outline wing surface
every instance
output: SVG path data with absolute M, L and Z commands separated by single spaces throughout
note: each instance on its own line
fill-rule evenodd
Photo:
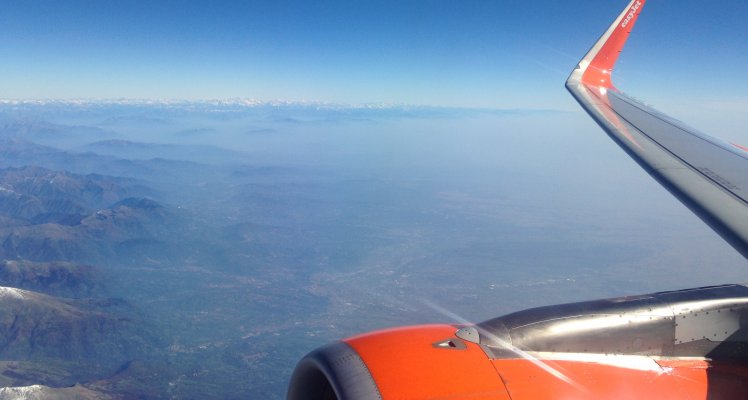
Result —
M 619 145 L 653 177 L 726 240 L 745 257 L 748 258 L 748 151 L 702 133 L 625 95 L 612 84 L 611 75 L 616 61 L 644 5 L 647 0 L 632 0 L 601 38 L 583 58 L 567 80 L 566 87 L 586 111 L 608 134 Z

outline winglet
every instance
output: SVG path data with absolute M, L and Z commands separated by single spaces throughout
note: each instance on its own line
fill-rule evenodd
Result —
M 646 0 L 632 0 L 608 29 L 583 58 L 567 80 L 567 84 L 581 83 L 606 88 L 614 88 L 611 79 L 611 74 L 615 64 L 643 7 Z

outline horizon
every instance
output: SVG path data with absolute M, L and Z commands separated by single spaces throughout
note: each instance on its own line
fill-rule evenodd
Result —
M 529 4 L 502 4 L 480 1 L 456 5 L 444 1 L 403 3 L 389 1 L 361 7 L 338 1 L 312 5 L 295 1 L 280 3 L 227 1 L 216 3 L 133 2 L 103 5 L 85 1 L 62 3 L 39 1 L 10 4 L 0 18 L 1 50 L 6 56 L 0 68 L 0 96 L 17 99 L 117 98 L 221 99 L 243 98 L 353 104 L 389 103 L 472 108 L 577 108 L 562 88 L 564 81 L 577 62 L 625 1 L 618 0 L 586 2 L 570 8 L 568 4 L 546 0 Z M 728 1 L 706 9 L 701 1 L 687 0 L 676 3 L 650 2 L 619 64 L 615 79 L 625 90 L 652 101 L 674 99 L 727 100 L 745 110 L 747 84 L 731 79 L 748 68 L 745 35 L 734 34 L 746 30 L 740 16 L 748 13 L 748 3 Z

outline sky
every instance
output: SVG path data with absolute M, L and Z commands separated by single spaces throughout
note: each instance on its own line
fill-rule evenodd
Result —
M 318 101 L 345 104 L 384 103 L 468 107 L 577 109 L 563 87 L 563 81 L 585 52 L 629 1 L 625 0 L 595 0 L 567 2 L 555 0 L 517 1 L 263 1 L 29 1 L 4 3 L 0 15 L 0 99 L 153 98 L 186 99 L 248 98 L 268 100 Z M 717 107 L 734 107 L 739 113 L 748 109 L 748 80 L 742 79 L 742 72 L 748 69 L 748 32 L 743 17 L 748 14 L 748 2 L 741 0 L 649 0 L 616 72 L 618 86 L 632 94 L 653 94 L 657 100 L 662 92 L 673 93 L 667 99 L 711 101 Z

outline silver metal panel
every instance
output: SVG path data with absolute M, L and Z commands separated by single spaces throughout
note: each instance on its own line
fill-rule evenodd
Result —
M 679 344 L 701 340 L 706 340 L 714 342 L 718 342 L 725 341 L 739 330 L 740 326 L 740 315 L 736 310 L 726 309 L 720 309 L 711 311 L 686 313 L 676 317 L 675 338 L 675 344 Z
M 741 359 L 748 358 L 748 287 L 741 285 L 726 285 L 644 295 L 550 306 L 521 311 L 478 324 L 472 329 L 463 328 L 460 332 L 474 342 L 476 334 L 485 352 L 492 358 L 514 358 L 522 356 L 522 352 L 538 352 L 679 357 L 684 356 Z

